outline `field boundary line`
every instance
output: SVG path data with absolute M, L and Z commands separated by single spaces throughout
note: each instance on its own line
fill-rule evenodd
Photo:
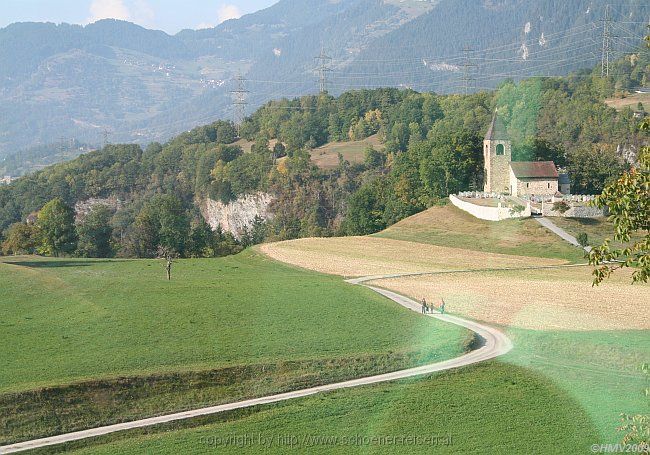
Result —
M 491 272 L 510 271 L 521 271 L 536 270 L 555 269 L 581 267 L 588 267 L 590 264 L 557 264 L 559 265 L 537 266 L 507 267 L 497 268 L 463 269 L 444 270 L 423 272 L 409 272 L 389 274 L 376 275 L 345 279 L 347 283 L 354 284 L 362 284 L 367 282 L 395 278 L 414 277 L 436 275 L 467 273 Z

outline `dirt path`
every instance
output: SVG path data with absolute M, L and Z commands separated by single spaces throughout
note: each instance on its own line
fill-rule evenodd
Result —
M 112 433 L 215 414 L 232 410 L 274 403 L 331 391 L 391 381 L 418 376 L 465 366 L 491 359 L 504 354 L 512 349 L 512 342 L 501 332 L 488 326 L 451 315 L 432 314 L 427 316 L 464 327 L 476 333 L 483 341 L 479 348 L 454 359 L 399 371 L 300 390 L 221 405 L 127 422 L 18 443 L 0 447 L 0 454 L 13 453 L 61 444 L 68 442 L 97 437 Z M 363 282 L 374 280 L 382 277 L 373 276 L 347 281 L 353 284 L 362 285 L 392 300 L 407 309 L 421 313 L 421 305 L 409 298 L 390 291 L 363 284 Z

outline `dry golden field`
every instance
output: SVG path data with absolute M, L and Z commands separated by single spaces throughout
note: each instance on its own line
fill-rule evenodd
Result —
M 459 273 L 379 280 L 369 283 L 418 299 L 425 298 L 436 305 L 444 298 L 447 311 L 491 323 L 536 330 L 650 330 L 650 313 L 641 310 L 644 302 L 650 302 L 650 285 L 631 285 L 630 272 L 620 271 L 599 287 L 592 287 L 591 267 L 586 266 L 554 269 Z
M 323 273 L 352 277 L 421 272 L 448 272 L 438 274 L 377 280 L 369 283 L 390 289 L 418 300 L 424 297 L 429 301 L 437 303 L 444 297 L 448 311 L 491 323 L 536 330 L 639 330 L 650 329 L 650 315 L 639 310 L 641 303 L 650 301 L 650 285 L 631 285 L 629 271 L 620 271 L 600 287 L 592 287 L 591 266 L 549 268 L 534 270 L 513 270 L 485 271 L 492 268 L 562 266 L 562 260 L 514 256 L 373 237 L 347 237 L 342 238 L 312 238 L 269 244 L 260 247 L 263 252 L 277 260 Z M 460 270 L 475 270 L 470 272 L 453 272 Z
M 409 273 L 475 269 L 558 265 L 566 262 L 556 259 L 534 258 L 482 252 L 391 239 L 371 237 L 344 237 L 340 238 L 309 238 L 262 245 L 261 250 L 266 254 L 277 260 L 323 273 L 339 275 L 346 277 L 354 277 L 395 273 Z

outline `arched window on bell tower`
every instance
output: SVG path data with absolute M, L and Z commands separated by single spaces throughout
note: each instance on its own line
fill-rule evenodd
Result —
M 497 156 L 504 155 L 505 153 L 505 146 L 502 144 L 497 144 L 496 149 L 496 154 Z

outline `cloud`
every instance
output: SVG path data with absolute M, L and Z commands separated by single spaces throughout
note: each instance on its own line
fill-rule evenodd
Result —
M 90 7 L 90 16 L 87 21 L 89 23 L 95 22 L 102 19 L 110 18 L 124 20 L 132 20 L 131 13 L 122 0 L 93 0 Z
M 156 26 L 155 21 L 155 12 L 147 0 L 135 0 L 133 6 L 133 13 L 132 17 L 135 22 L 146 27 L 151 28 Z
M 218 14 L 218 24 L 228 20 L 233 19 L 237 19 L 241 17 L 242 13 L 240 9 L 236 5 L 226 4 L 228 5 L 223 5 L 219 7 Z

